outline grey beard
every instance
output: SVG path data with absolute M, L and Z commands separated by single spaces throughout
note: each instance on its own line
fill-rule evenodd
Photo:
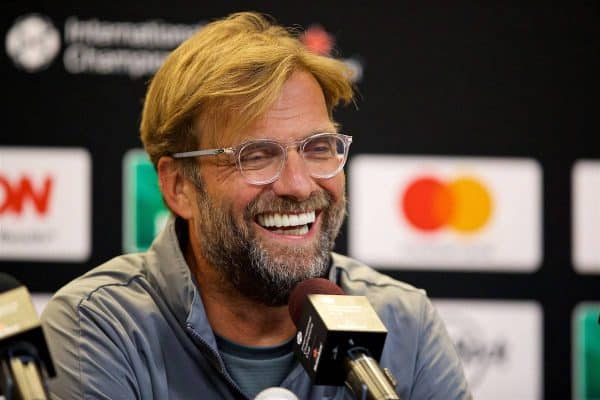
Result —
M 303 202 L 282 198 L 260 198 L 249 204 L 244 214 L 245 225 L 239 227 L 231 213 L 215 207 L 201 187 L 198 191 L 198 205 L 202 215 L 206 216 L 200 223 L 198 235 L 203 256 L 218 272 L 224 286 L 232 288 L 251 300 L 270 306 L 279 306 L 287 304 L 290 293 L 299 282 L 312 278 L 325 276 L 329 268 L 331 251 L 345 215 L 345 199 L 336 205 L 328 193 L 324 192 L 315 195 Z M 266 210 L 283 212 L 303 210 L 321 208 L 322 227 L 316 248 L 288 247 L 275 254 L 258 240 L 254 231 L 248 229 L 255 215 Z

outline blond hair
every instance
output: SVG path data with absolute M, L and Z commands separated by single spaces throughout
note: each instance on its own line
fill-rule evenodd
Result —
M 145 148 L 155 167 L 160 157 L 178 152 L 198 149 L 202 141 L 202 146 L 217 147 L 231 144 L 234 135 L 260 118 L 276 100 L 284 84 L 293 72 L 301 70 L 311 73 L 321 85 L 330 117 L 335 106 L 342 102 L 349 102 L 353 96 L 350 70 L 340 61 L 313 53 L 306 49 L 291 31 L 277 25 L 267 17 L 258 13 L 242 12 L 209 24 L 184 42 L 169 55 L 150 83 L 146 96 L 140 126 L 140 134 Z

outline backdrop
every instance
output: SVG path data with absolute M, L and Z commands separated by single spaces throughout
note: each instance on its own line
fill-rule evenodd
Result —
M 478 398 L 544 399 L 589 398 L 600 395 L 592 377 L 600 377 L 598 315 L 600 259 L 600 160 L 598 108 L 599 12 L 595 2 L 509 7 L 473 3 L 450 6 L 384 2 L 169 2 L 89 1 L 77 6 L 63 1 L 3 1 L 0 24 L 4 44 L 0 64 L 3 85 L 0 154 L 0 270 L 12 274 L 36 293 L 51 293 L 80 274 L 121 253 L 145 248 L 165 218 L 148 163 L 139 151 L 138 125 L 147 81 L 170 49 L 205 23 L 235 11 L 254 10 L 269 13 L 286 26 L 297 26 L 307 47 L 345 60 L 354 70 L 358 94 L 356 105 L 340 109 L 335 117 L 354 138 L 348 170 L 349 216 L 335 250 L 353 255 L 387 274 L 429 291 L 454 338 Z

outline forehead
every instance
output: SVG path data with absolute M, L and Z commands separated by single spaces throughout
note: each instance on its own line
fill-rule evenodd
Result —
M 302 138 L 318 132 L 333 131 L 336 127 L 329 117 L 323 92 L 317 81 L 309 72 L 294 72 L 283 86 L 281 92 L 276 100 L 261 117 L 240 132 L 238 140 L 244 140 L 258 138 L 269 138 L 279 140 L 293 140 Z

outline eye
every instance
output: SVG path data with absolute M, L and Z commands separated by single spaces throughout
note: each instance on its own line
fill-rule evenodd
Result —
M 327 136 L 323 136 L 321 137 L 313 138 L 306 142 L 303 150 L 306 156 L 310 157 L 321 158 L 326 158 L 335 156 L 336 152 L 336 144 L 337 140 L 335 137 Z
M 266 167 L 275 160 L 279 159 L 281 156 L 281 150 L 279 146 L 270 142 L 258 142 L 256 143 L 250 143 L 244 146 L 240 152 L 239 158 L 242 168 L 247 169 L 258 169 Z

